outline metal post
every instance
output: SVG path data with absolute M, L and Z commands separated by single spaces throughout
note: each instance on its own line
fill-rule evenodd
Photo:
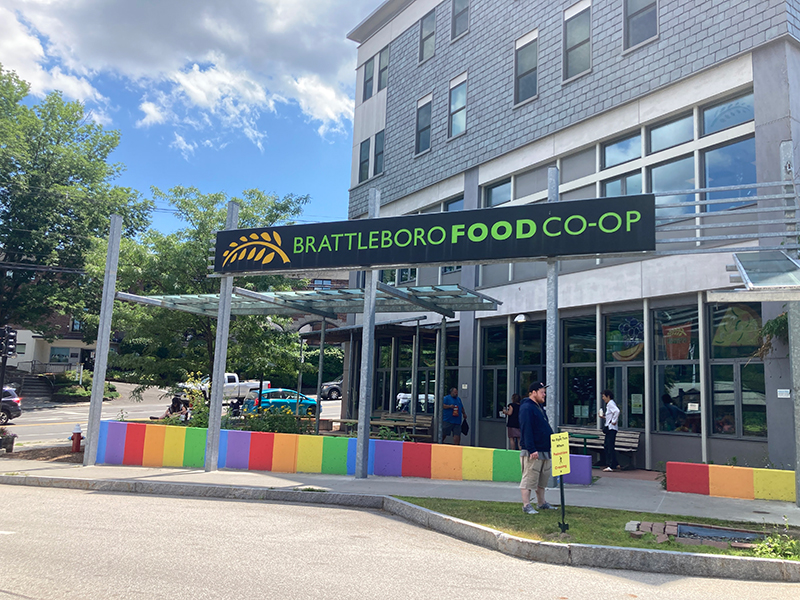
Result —
M 205 457 L 205 472 L 218 470 L 218 459 L 226 362 L 234 280 L 233 276 L 227 275 L 220 278 L 220 292 L 217 321 L 214 359 L 211 386 L 211 393 Z M 226 230 L 235 229 L 238 223 L 239 204 L 231 200 L 227 205 Z
M 597 303 L 596 308 L 596 400 L 596 428 L 601 430 L 602 424 L 599 409 L 603 408 L 602 393 L 604 386 L 603 370 L 605 354 L 603 344 L 603 338 L 602 315 L 601 305 Z
M 507 406 L 511 405 L 511 395 L 516 392 L 517 378 L 515 354 L 516 344 L 516 324 L 512 315 L 508 315 L 507 320 L 507 382 L 508 382 L 505 402 Z M 509 449 L 510 442 L 507 427 L 505 432 L 506 449 Z M 507 425 L 508 418 L 506 415 L 505 420 Z
M 302 393 L 303 370 L 304 362 L 304 346 L 305 340 L 301 338 L 299 341 L 300 347 L 300 361 L 298 374 L 297 387 L 297 391 Z
M 444 393 L 440 391 L 442 386 L 441 383 L 443 376 L 441 372 L 439 356 L 442 343 L 440 330 L 436 330 L 435 355 L 435 376 L 435 386 L 434 393 L 435 399 L 434 403 L 435 409 L 434 416 L 434 420 L 436 435 L 436 443 L 442 443 L 442 408 Z
M 654 407 L 652 390 L 653 390 L 652 378 L 653 368 L 653 338 L 652 317 L 648 298 L 643 298 L 643 305 L 644 331 L 644 388 L 645 432 L 645 468 L 652 471 L 652 428 Z
M 701 438 L 701 458 L 703 463 L 708 463 L 708 400 L 707 389 L 708 353 L 706 345 L 707 337 L 707 328 L 708 326 L 704 304 L 704 297 L 703 292 L 698 292 L 697 296 L 698 318 L 699 355 L 700 369 L 699 377 L 700 395 L 700 416 Z
M 323 319 L 322 323 L 320 341 L 320 350 L 317 385 L 317 407 L 315 419 L 315 434 L 319 436 L 319 427 L 321 408 L 322 408 L 321 401 L 322 386 L 323 380 L 324 351 L 326 328 L 326 321 Z
M 442 317 L 438 338 L 437 353 L 437 362 L 439 374 L 437 378 L 436 388 L 436 393 L 437 397 L 443 399 L 445 395 L 449 390 L 445 391 L 445 363 L 446 341 L 446 318 Z M 441 432 L 442 424 L 440 418 L 439 422 L 440 442 L 441 444 Z M 462 421 L 464 416 L 462 413 Z M 460 430 L 457 434 L 460 435 Z M 466 408 L 463 410 L 466 412 Z M 440 416 L 441 417 L 441 409 Z
M 551 399 L 546 405 L 547 416 L 550 421 L 554 431 L 558 432 L 561 421 L 561 395 L 559 371 L 559 345 L 558 318 L 558 277 L 559 261 L 553 258 L 547 258 L 547 294 L 546 317 L 546 382 L 549 387 L 549 395 Z M 558 167 L 549 167 L 548 172 L 548 202 L 558 202 Z
M 349 335 L 348 370 L 348 376 L 346 411 L 341 416 L 342 418 L 351 419 L 354 412 L 355 396 L 354 392 L 355 386 L 355 344 L 353 331 L 351 330 Z M 341 404 L 345 405 L 344 400 Z
M 111 325 L 121 239 L 122 219 L 120 215 L 115 214 L 111 216 L 107 255 L 97 339 L 96 358 L 90 401 L 90 406 L 83 466 L 92 466 L 96 464 L 102 407 L 111 331 Z
M 792 381 L 792 397 L 794 408 L 795 460 L 794 464 L 796 493 L 796 503 L 800 507 L 800 302 L 793 301 L 788 303 L 789 344 Z
M 412 347 L 412 374 L 411 397 L 409 403 L 409 408 L 412 419 L 412 423 L 416 424 L 418 397 L 417 399 L 418 380 L 419 358 L 420 347 L 421 345 L 419 320 L 416 324 Z M 425 409 L 427 412 L 427 383 L 424 402 Z M 415 424 L 411 432 L 416 433 Z
M 374 339 L 375 309 L 378 274 L 377 270 L 366 270 L 365 275 L 363 320 L 362 325 L 362 336 L 358 427 L 355 477 L 361 479 L 367 478 L 368 474 L 370 419 L 372 400 L 374 365 Z M 374 188 L 369 190 L 369 218 L 378 218 L 380 210 L 380 192 Z

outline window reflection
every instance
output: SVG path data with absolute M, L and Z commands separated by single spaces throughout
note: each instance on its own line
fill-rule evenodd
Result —
M 711 368 L 712 380 L 712 425 L 714 434 L 736 435 L 735 405 L 734 365 L 716 365 Z
M 767 414 L 764 364 L 752 363 L 741 366 L 742 418 L 742 432 L 743 436 L 762 437 L 767 438 Z
M 697 352 L 699 337 L 698 313 L 696 306 L 663 309 L 654 311 L 654 326 L 655 360 L 696 360 L 700 357 Z
M 637 172 L 627 174 L 615 179 L 603 183 L 603 196 L 608 197 L 642 194 L 642 179 L 641 172 Z
M 668 163 L 655 166 L 650 169 L 651 191 L 656 192 L 665 192 L 692 189 L 695 187 L 694 166 L 694 159 L 691 155 Z M 659 216 L 685 214 L 694 212 L 694 206 L 659 208 L 659 205 L 694 202 L 694 194 L 684 194 L 686 195 L 661 196 L 656 198 L 656 202 Z
M 717 187 L 734 186 L 755 183 L 757 180 L 755 158 L 755 141 L 753 137 L 707 151 L 703 155 L 705 179 L 705 187 Z M 756 187 L 747 189 L 726 191 L 710 193 L 706 195 L 707 199 L 712 200 L 730 198 L 743 198 L 756 195 Z M 728 203 L 712 204 L 706 206 L 706 211 L 717 211 L 744 205 L 744 201 Z
M 656 396 L 654 400 L 656 408 L 656 430 L 664 432 L 676 431 L 692 433 L 700 433 L 700 378 L 699 365 L 695 363 L 678 365 L 660 365 L 656 367 Z
M 658 152 L 693 140 L 694 136 L 694 120 L 692 115 L 689 115 L 684 118 L 661 125 L 653 127 L 649 130 L 649 143 L 650 153 Z
M 753 93 L 748 94 L 748 95 L 721 103 L 703 110 L 703 130 L 705 136 L 749 121 L 754 120 L 754 114 Z
M 612 143 L 603 146 L 604 168 L 609 168 L 622 163 L 641 157 L 641 134 L 637 135 Z
M 485 203 L 486 207 L 492 207 L 510 201 L 511 197 L 511 181 L 509 180 L 490 187 L 487 187 L 485 191 Z

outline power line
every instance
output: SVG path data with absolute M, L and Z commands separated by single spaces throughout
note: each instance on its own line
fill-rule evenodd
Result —
M 21 263 L 14 263 L 0 262 L 0 270 L 22 270 L 48 272 L 58 273 L 62 273 L 85 274 L 85 271 L 81 269 L 43 265 L 37 265 Z

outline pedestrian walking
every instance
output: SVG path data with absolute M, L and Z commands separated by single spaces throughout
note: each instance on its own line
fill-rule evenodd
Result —
M 520 430 L 519 412 L 521 400 L 521 396 L 517 393 L 512 394 L 511 402 L 503 411 L 507 418 L 506 424 L 507 428 L 507 435 L 510 442 L 510 449 L 515 450 L 519 450 Z
M 601 416 L 605 417 L 604 436 L 604 446 L 607 466 L 603 471 L 610 472 L 620 467 L 616 455 L 615 444 L 618 427 L 618 422 L 620 411 L 614 400 L 614 396 L 612 390 L 604 390 L 602 393 L 602 399 L 606 406 L 605 411 L 601 411 Z
M 442 406 L 442 442 L 451 434 L 453 435 L 453 445 L 460 445 L 461 433 L 461 427 L 464 416 L 464 410 L 462 401 L 458 396 L 458 388 L 452 387 L 449 395 L 445 396 Z

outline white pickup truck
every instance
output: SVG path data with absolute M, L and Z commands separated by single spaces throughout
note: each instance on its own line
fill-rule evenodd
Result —
M 225 382 L 223 388 L 223 397 L 227 399 L 242 399 L 252 390 L 258 390 L 260 382 L 257 380 L 240 381 L 238 375 L 234 373 L 225 373 Z M 209 385 L 210 381 L 208 377 L 204 377 L 199 386 L 187 384 L 186 382 L 179 386 L 187 389 L 200 389 L 207 394 L 209 393 Z M 263 389 L 268 389 L 271 385 L 269 381 L 263 381 Z

